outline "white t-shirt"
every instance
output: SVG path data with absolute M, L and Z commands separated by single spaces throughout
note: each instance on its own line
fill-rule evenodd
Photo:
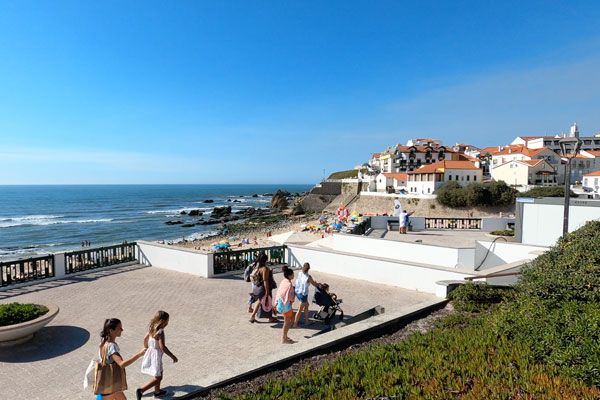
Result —
M 394 211 L 393 215 L 395 216 L 399 216 L 402 211 L 402 207 L 400 201 L 397 199 L 395 199 L 394 202 Z

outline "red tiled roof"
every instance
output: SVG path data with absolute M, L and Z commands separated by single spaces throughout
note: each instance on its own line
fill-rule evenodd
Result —
M 490 154 L 495 156 L 499 155 L 518 154 L 522 154 L 529 157 L 533 157 L 545 150 L 547 148 L 530 149 L 522 145 L 511 145 L 506 147 L 500 151 L 496 151 Z
M 463 161 L 478 162 L 479 160 L 478 158 L 467 155 L 468 154 L 459 153 L 458 155 L 457 153 L 458 161 Z
M 600 170 L 599 171 L 595 171 L 582 175 L 585 176 L 600 176 Z
M 374 158 L 378 158 L 380 157 L 380 153 L 373 153 L 372 157 Z
M 382 174 L 388 178 L 395 179 L 401 181 L 406 181 L 407 179 L 407 174 L 405 173 L 384 173 Z
M 446 169 L 469 170 L 479 170 L 472 162 L 468 161 L 459 161 L 443 160 L 431 164 L 425 165 L 415 170 L 407 173 L 410 174 L 433 173 L 438 172 L 442 172 Z
M 596 150 L 585 150 L 585 152 L 590 154 L 594 156 L 595 157 L 600 157 L 600 151 Z

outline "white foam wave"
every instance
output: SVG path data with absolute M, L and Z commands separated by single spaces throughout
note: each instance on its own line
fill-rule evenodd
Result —
M 165 210 L 153 210 L 147 211 L 144 213 L 149 214 L 167 215 L 169 216 L 180 215 L 182 211 L 188 213 L 193 210 L 198 210 L 202 212 L 212 210 L 212 208 L 202 207 L 190 207 L 188 208 L 173 209 Z
M 81 224 L 100 223 L 110 222 L 114 220 L 109 218 L 93 219 L 82 219 L 78 220 L 58 219 L 62 216 L 30 216 L 26 217 L 20 217 L 0 219 L 0 228 L 7 228 L 21 226 L 39 226 L 63 224 L 72 224 L 76 223 Z

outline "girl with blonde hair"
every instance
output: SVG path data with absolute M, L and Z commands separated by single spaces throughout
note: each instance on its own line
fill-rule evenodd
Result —
M 164 330 L 169 322 L 169 314 L 161 309 L 150 322 L 148 332 L 144 338 L 144 344 L 147 349 L 143 357 L 141 372 L 154 377 L 150 381 L 140 388 L 136 389 L 136 396 L 137 400 L 141 399 L 144 392 L 153 387 L 154 387 L 154 397 L 163 397 L 168 393 L 160 388 L 163 375 L 163 370 L 162 355 L 166 354 L 171 357 L 174 363 L 178 362 L 177 358 L 168 348 L 165 343 L 165 337 Z

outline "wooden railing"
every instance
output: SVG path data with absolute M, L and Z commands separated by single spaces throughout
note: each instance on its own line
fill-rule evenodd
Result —
M 425 218 L 425 229 L 446 229 L 450 230 L 454 229 L 459 230 L 481 230 L 482 219 L 478 218 Z
M 6 286 L 38 280 L 55 277 L 54 259 L 53 255 L 44 256 L 31 258 L 11 261 L 0 262 L 0 286 Z
M 276 246 L 250 249 L 235 251 L 226 251 L 213 253 L 213 268 L 214 274 L 220 274 L 233 271 L 243 271 L 249 263 L 253 262 L 259 252 L 264 251 L 268 258 L 267 263 L 271 265 L 276 265 L 285 263 L 285 250 L 286 246 L 282 245 L 283 246 Z
M 136 260 L 136 242 L 128 243 L 124 242 L 123 244 L 97 248 L 81 250 L 65 253 L 65 274 L 69 274 L 82 271 L 134 261 Z

